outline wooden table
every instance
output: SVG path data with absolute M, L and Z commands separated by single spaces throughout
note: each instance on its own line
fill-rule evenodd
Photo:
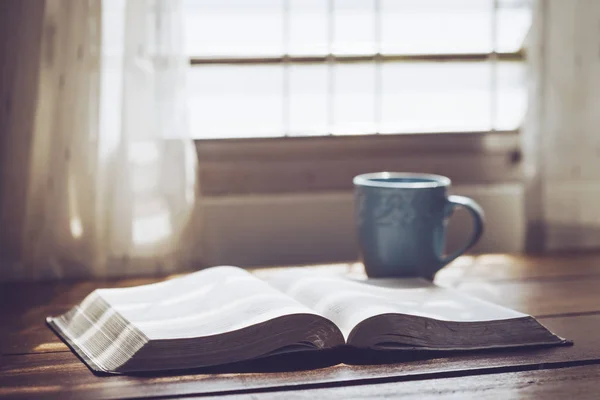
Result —
M 279 399 L 312 398 L 396 397 L 409 398 L 514 398 L 541 397 L 553 399 L 576 398 L 600 398 L 600 254 L 566 254 L 534 258 L 499 255 L 465 256 L 436 276 L 437 282 L 518 310 L 535 315 L 542 323 L 558 334 L 574 341 L 575 346 L 543 349 L 483 352 L 409 361 L 395 364 L 365 365 L 338 365 L 309 370 L 291 371 L 196 373 L 183 375 L 98 377 L 92 374 L 57 338 L 44 324 L 44 317 L 64 312 L 96 287 L 123 286 L 147 283 L 154 279 L 142 279 L 107 282 L 36 283 L 0 284 L 0 397 L 47 398 L 152 398 L 201 397 L 206 396 Z M 328 271 L 357 271 L 358 265 L 337 265 L 323 268 Z

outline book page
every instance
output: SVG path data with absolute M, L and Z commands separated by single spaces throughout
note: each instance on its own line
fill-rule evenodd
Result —
M 216 335 L 254 325 L 281 316 L 300 313 L 315 314 L 313 310 L 275 289 L 249 273 L 237 267 L 222 266 L 210 268 L 182 277 L 154 284 L 129 288 L 103 289 L 96 291 L 110 306 L 138 328 L 150 339 L 170 339 Z
M 498 320 L 523 317 L 527 315 L 465 295 L 453 290 L 439 287 L 430 282 L 419 279 L 384 279 L 356 280 L 332 276 L 323 276 L 307 273 L 300 268 L 282 272 L 267 280 L 269 284 L 334 322 L 342 331 L 346 338 L 354 327 L 365 319 L 382 314 L 403 314 L 426 317 L 446 321 L 466 322 Z

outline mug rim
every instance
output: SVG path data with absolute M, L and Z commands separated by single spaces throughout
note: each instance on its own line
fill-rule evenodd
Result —
M 379 188 L 400 188 L 413 189 L 428 188 L 447 187 L 451 185 L 451 179 L 441 175 L 422 173 L 396 172 L 376 172 L 358 175 L 353 178 L 353 184 L 359 186 L 365 186 Z M 387 179 L 420 179 L 425 180 L 422 182 L 395 182 L 381 181 Z M 374 179 L 379 179 L 379 181 L 374 181 Z

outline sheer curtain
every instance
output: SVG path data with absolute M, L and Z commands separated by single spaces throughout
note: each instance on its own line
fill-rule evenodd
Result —
M 187 61 L 183 53 L 180 0 L 47 0 L 43 27 L 37 108 L 32 136 L 23 242 L 24 256 L 13 273 L 20 278 L 46 278 L 84 276 L 114 276 L 169 273 L 189 266 L 193 258 L 194 239 L 190 227 L 196 213 L 196 153 L 188 132 L 187 103 L 185 76 Z

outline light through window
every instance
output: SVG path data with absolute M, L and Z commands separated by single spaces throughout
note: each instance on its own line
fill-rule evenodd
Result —
M 522 47 L 532 20 L 529 0 L 184 0 L 186 19 L 186 50 L 190 58 L 189 88 L 192 129 L 196 138 L 224 138 L 370 134 L 389 134 L 443 132 L 477 132 L 518 129 L 525 112 L 526 100 Z

